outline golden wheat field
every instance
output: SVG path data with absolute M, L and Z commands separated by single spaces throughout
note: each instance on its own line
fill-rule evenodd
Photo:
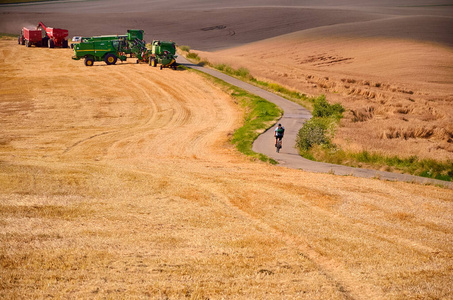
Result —
M 228 142 L 232 132 L 241 125 L 243 110 L 219 87 L 190 71 L 152 68 L 145 64 L 125 63 L 107 67 L 102 61 L 89 68 L 80 61 L 72 61 L 70 49 L 24 48 L 14 40 L 2 39 L 0 43 L 0 240 L 0 297 L 8 299 L 66 298 L 121 299 L 129 298 L 176 299 L 445 299 L 453 298 L 453 190 L 440 187 L 303 172 L 251 160 L 237 152 Z

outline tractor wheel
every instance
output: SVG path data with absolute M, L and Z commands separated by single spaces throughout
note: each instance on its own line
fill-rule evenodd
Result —
M 54 48 L 55 46 L 55 44 L 53 40 L 51 39 L 49 39 L 48 42 L 48 48 Z
M 93 66 L 94 62 L 94 59 L 91 57 L 85 57 L 85 66 Z
M 157 67 L 157 60 L 155 59 L 152 60 L 152 65 L 153 67 Z
M 116 64 L 117 60 L 117 57 L 113 54 L 110 53 L 106 55 L 104 60 L 107 65 L 112 65 Z
M 163 69 L 163 65 L 160 65 L 160 70 L 162 70 Z

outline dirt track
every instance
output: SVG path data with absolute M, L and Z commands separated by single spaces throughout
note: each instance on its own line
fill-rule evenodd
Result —
M 302 172 L 249 161 L 228 144 L 228 135 L 241 124 L 241 111 L 228 95 L 197 75 L 187 71 L 160 70 L 132 62 L 110 66 L 100 63 L 89 69 L 80 61 L 72 61 L 70 49 L 42 49 L 21 47 L 14 40 L 0 42 L 1 95 L 0 144 L 1 283 L 0 296 L 37 297 L 44 295 L 68 297 L 128 297 L 181 298 L 185 297 L 236 298 L 294 298 L 373 299 L 411 297 L 448 297 L 452 295 L 451 282 L 452 191 L 435 187 Z

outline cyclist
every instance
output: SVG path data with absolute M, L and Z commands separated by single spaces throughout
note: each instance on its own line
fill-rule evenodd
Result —
M 275 139 L 276 137 L 275 144 L 275 148 L 277 145 L 277 141 L 280 140 L 280 144 L 282 145 L 282 139 L 284 135 L 285 128 L 280 124 L 277 124 L 279 125 L 275 128 L 274 135 Z

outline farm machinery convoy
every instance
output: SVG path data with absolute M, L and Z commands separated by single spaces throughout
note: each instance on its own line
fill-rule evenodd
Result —
M 71 44 L 74 52 L 72 59 L 77 60 L 84 59 L 85 66 L 92 66 L 95 61 L 103 61 L 108 65 L 114 65 L 119 60 L 123 62 L 127 60 L 127 56 L 136 58 L 137 63 L 143 62 L 155 67 L 160 63 L 160 69 L 167 67 L 177 69 L 176 56 L 176 47 L 174 42 L 154 40 L 150 49 L 148 49 L 143 38 L 144 32 L 143 30 L 132 29 L 127 31 L 127 35 L 108 35 L 88 37 L 80 37 L 79 43 Z M 18 38 L 18 43 L 27 47 L 31 47 L 33 45 L 37 47 L 46 47 L 53 48 L 55 47 L 68 48 L 68 30 L 64 29 L 48 27 L 39 21 L 38 27 L 34 28 L 23 27 L 22 31 Z
M 79 44 L 73 44 L 74 55 L 72 58 L 76 60 L 84 59 L 85 66 L 92 66 L 95 61 L 103 61 L 108 65 L 116 64 L 117 60 L 123 61 L 127 61 L 127 56 L 136 58 L 137 63 L 143 62 L 147 63 L 151 66 L 156 67 L 159 63 L 161 69 L 167 67 L 177 69 L 176 58 L 176 47 L 174 42 L 160 41 L 153 41 L 152 45 L 152 49 L 147 49 L 145 41 L 143 39 L 143 30 L 128 30 L 126 35 L 114 35 L 96 36 L 88 38 L 82 37 Z

